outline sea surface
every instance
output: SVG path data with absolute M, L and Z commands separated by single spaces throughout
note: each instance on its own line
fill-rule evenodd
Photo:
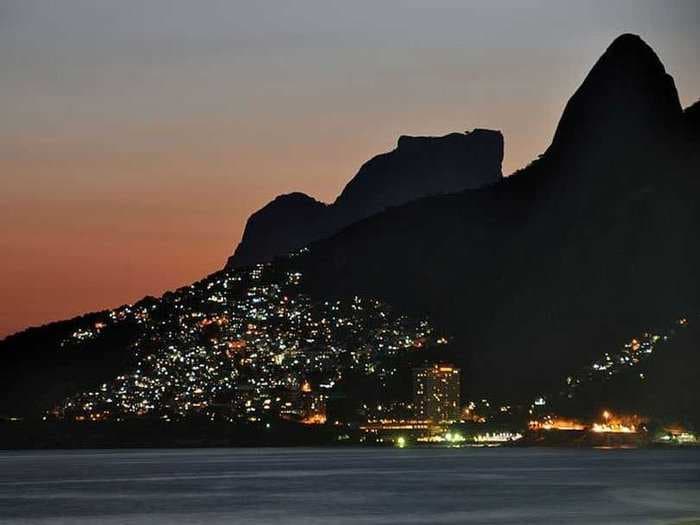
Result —
M 414 524 L 631 523 L 681 523 L 700 518 L 700 449 L 645 450 L 475 449 L 268 448 L 258 449 L 43 451 L 0 452 L 0 524 L 73 524 L 96 523 L 121 524 L 331 524 Z

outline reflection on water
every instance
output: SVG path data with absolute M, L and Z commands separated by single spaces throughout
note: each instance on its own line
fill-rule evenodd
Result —
M 0 523 L 72 524 L 77 523 L 202 523 L 213 524 L 292 523 L 297 524 L 356 523 L 404 524 L 419 523 L 669 523 L 700 518 L 700 449 L 674 450 L 455 449 L 255 449 L 10 452 L 0 453 Z

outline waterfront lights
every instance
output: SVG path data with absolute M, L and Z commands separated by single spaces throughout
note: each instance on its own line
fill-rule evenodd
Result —
M 591 427 L 591 431 L 597 433 L 636 433 L 638 430 L 638 423 L 642 422 L 638 416 L 629 416 L 625 417 L 617 416 L 605 409 L 602 413 L 603 422 L 594 422 Z

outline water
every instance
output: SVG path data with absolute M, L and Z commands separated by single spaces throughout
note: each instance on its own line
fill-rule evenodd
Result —
M 239 449 L 0 452 L 0 524 L 164 523 L 171 524 L 278 524 L 377 523 L 381 524 L 450 523 L 508 524 L 537 523 L 677 523 L 700 517 L 700 449 L 672 450 L 454 449 Z

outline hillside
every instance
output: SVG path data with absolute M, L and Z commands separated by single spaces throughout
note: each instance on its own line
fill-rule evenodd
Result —
M 700 256 L 697 240 L 700 236 L 698 149 L 685 129 L 694 111 L 683 113 L 673 81 L 651 48 L 635 35 L 623 35 L 613 42 L 568 103 L 549 149 L 536 161 L 499 184 L 474 191 L 425 199 L 375 216 L 350 227 L 329 240 L 314 244 L 302 271 L 311 277 L 313 294 L 340 295 L 370 292 L 411 311 L 429 312 L 437 323 L 455 334 L 472 389 L 483 392 L 536 391 L 546 381 L 582 364 L 611 341 L 623 342 L 628 334 L 699 309 Z
M 194 392 L 175 389 L 173 395 L 210 406 L 224 390 L 230 397 L 241 384 L 214 366 L 240 346 L 255 355 L 255 370 L 274 370 L 282 378 L 289 348 L 311 361 L 334 362 L 320 381 L 330 387 L 366 373 L 381 383 L 394 372 L 404 349 L 420 361 L 426 348 L 461 365 L 463 395 L 523 401 L 561 387 L 561 380 L 605 353 L 626 344 L 631 336 L 700 313 L 700 207 L 696 204 L 700 195 L 697 104 L 683 111 L 672 79 L 652 49 L 637 36 L 624 34 L 612 43 L 568 103 L 548 150 L 530 165 L 498 183 L 456 193 L 428 197 L 370 216 L 295 254 L 262 266 L 228 269 L 158 299 L 24 332 L 0 342 L 0 380 L 8 392 L 0 401 L 0 413 L 36 413 L 69 399 L 105 401 L 111 391 L 167 388 L 155 380 L 153 371 L 140 378 L 143 363 L 171 363 L 157 368 L 159 381 L 173 373 L 184 385 L 189 371 L 177 365 L 181 351 L 209 378 Z M 698 406 L 696 335 L 690 335 L 651 362 L 639 399 L 652 400 L 656 411 Z M 248 357 L 241 357 L 235 372 L 236 379 L 250 373 Z M 325 206 L 295 195 L 317 214 Z M 296 383 L 315 370 L 293 369 Z M 141 405 L 126 405 L 136 414 Z

